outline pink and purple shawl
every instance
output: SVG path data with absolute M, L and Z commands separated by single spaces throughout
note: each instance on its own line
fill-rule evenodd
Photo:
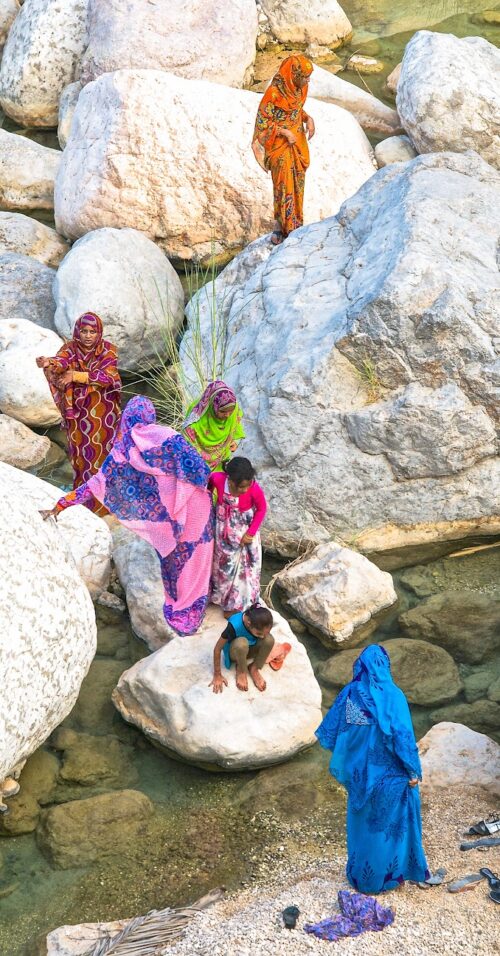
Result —
M 154 406 L 150 400 L 142 396 L 136 396 L 127 403 L 122 416 L 118 437 L 100 470 L 82 486 L 59 501 L 60 508 L 84 502 L 86 494 L 91 494 L 99 501 L 126 527 L 150 543 L 158 554 L 165 593 L 164 614 L 167 623 L 180 634 L 193 634 L 201 624 L 207 606 L 213 553 L 213 523 L 211 497 L 206 488 L 210 469 L 189 443 L 179 434 L 170 428 L 157 424 Z

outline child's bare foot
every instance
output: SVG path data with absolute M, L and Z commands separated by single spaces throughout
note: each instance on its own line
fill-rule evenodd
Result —
M 253 663 L 249 668 L 249 672 L 254 684 L 259 691 L 263 692 L 266 688 L 266 682 L 262 676 L 259 669 Z
M 246 672 L 239 672 L 237 669 L 236 674 L 236 685 L 239 690 L 244 691 L 248 691 L 248 680 Z

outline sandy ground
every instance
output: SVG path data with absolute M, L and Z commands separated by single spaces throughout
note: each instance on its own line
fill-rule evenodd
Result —
M 395 923 L 382 931 L 332 943 L 315 939 L 303 931 L 303 923 L 318 921 L 339 911 L 336 902 L 338 889 L 349 888 L 344 875 L 345 857 L 337 851 L 330 857 L 326 845 L 322 859 L 289 859 L 277 865 L 271 881 L 263 885 L 254 885 L 225 899 L 193 921 L 182 941 L 162 951 L 169 956 L 275 956 L 333 952 L 332 947 L 349 956 L 432 956 L 436 954 L 451 956 L 492 956 L 500 952 L 500 906 L 489 899 L 487 881 L 482 881 L 474 890 L 451 895 L 443 885 L 425 890 L 408 884 L 395 891 L 381 895 L 378 901 L 394 909 Z M 471 824 L 497 810 L 499 801 L 481 789 L 457 788 L 429 793 L 422 789 L 422 806 L 425 846 L 431 870 L 443 865 L 447 870 L 446 880 L 453 880 L 487 866 L 496 873 L 500 873 L 500 847 L 463 852 L 458 849 L 463 833 Z M 283 927 L 281 913 L 284 907 L 296 903 L 301 913 L 296 930 L 290 931 Z

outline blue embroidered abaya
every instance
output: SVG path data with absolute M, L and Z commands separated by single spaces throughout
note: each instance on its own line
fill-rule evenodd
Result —
M 358 892 L 375 893 L 391 889 L 406 880 L 422 881 L 430 876 L 422 844 L 419 787 L 409 787 L 409 779 L 421 778 L 421 768 L 408 706 L 405 696 L 392 680 L 389 657 L 383 646 L 373 645 L 364 649 L 353 665 L 353 680 L 341 691 L 316 733 L 321 745 L 332 751 L 330 772 L 346 789 L 348 794 L 347 817 L 348 862 L 346 871 L 349 882 Z

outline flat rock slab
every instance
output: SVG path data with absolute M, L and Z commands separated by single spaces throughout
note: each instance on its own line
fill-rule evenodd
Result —
M 139 727 L 147 736 L 187 762 L 209 769 L 238 770 L 254 769 L 282 762 L 315 742 L 314 732 L 321 721 L 321 694 L 305 649 L 298 641 L 283 618 L 273 610 L 275 640 L 293 645 L 280 672 L 273 672 L 266 664 L 262 671 L 268 687 L 261 694 L 249 679 L 248 693 L 236 689 L 234 665 L 229 671 L 222 665 L 222 672 L 229 682 L 221 694 L 215 694 L 209 685 L 212 678 L 214 645 L 226 625 L 221 610 L 210 605 L 203 627 L 191 637 L 176 637 L 160 650 L 140 661 L 122 675 L 113 694 L 114 703 L 124 718 Z
M 500 745 L 484 734 L 479 733 L 460 723 L 444 721 L 433 726 L 419 742 L 419 749 L 422 765 L 424 786 L 428 788 L 452 788 L 457 785 L 467 785 L 483 787 L 500 797 Z

